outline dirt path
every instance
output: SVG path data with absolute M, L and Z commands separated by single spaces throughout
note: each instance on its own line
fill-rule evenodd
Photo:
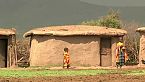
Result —
M 0 78 L 0 82 L 145 82 L 145 76 L 131 76 L 116 74 L 108 74 L 110 75 L 105 75 L 89 76 L 71 76 L 65 77 L 67 76 L 59 77 L 42 77 L 26 78 Z

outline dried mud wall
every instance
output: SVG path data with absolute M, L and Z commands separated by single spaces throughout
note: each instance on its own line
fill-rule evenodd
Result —
M 16 47 L 16 35 L 12 35 L 8 37 L 8 46 L 7 55 L 7 59 L 8 63 L 7 61 L 7 67 L 15 67 L 17 62 L 17 58 Z
M 117 37 L 112 37 L 111 44 L 112 44 L 111 48 L 112 52 L 111 50 L 112 54 L 112 66 L 116 66 L 116 51 L 117 43 L 119 40 L 119 38 Z
M 139 58 L 139 65 L 142 66 L 143 65 L 141 61 L 142 59 L 145 60 L 145 33 L 140 33 L 141 37 L 140 38 L 140 45 Z
M 35 35 L 37 36 L 32 36 L 31 44 L 30 59 L 30 65 L 33 66 L 47 66 L 51 65 L 56 66 L 62 66 L 63 56 L 63 49 L 66 47 L 70 48 L 69 49 L 70 59 L 71 65 L 76 66 L 99 66 L 100 64 L 100 38 L 96 36 L 69 36 L 65 37 L 55 36 L 39 36 Z

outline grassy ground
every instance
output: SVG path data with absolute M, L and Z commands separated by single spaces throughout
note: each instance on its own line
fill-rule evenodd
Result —
M 126 70 L 114 69 L 113 70 L 105 69 L 107 70 L 103 69 L 87 70 L 66 70 L 68 69 L 64 70 L 45 70 L 47 69 L 41 70 L 36 69 L 38 70 L 18 70 L 4 69 L 0 69 L 0 77 L 30 77 L 45 76 L 77 76 L 78 74 L 78 76 L 82 75 L 80 76 L 87 75 L 91 75 L 106 74 L 116 74 L 131 75 L 145 75 L 145 70 L 143 69 L 136 69 Z

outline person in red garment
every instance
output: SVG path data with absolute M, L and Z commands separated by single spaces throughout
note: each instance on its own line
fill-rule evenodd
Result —
M 128 58 L 127 52 L 125 47 L 121 41 L 117 43 L 116 54 L 116 64 L 117 68 L 120 67 L 120 68 L 124 65 L 125 65 L 126 62 Z
M 68 48 L 64 48 L 64 52 L 63 57 L 64 55 L 63 62 L 63 68 L 67 67 L 68 69 L 70 66 L 70 56 L 68 52 L 69 52 L 69 49 Z

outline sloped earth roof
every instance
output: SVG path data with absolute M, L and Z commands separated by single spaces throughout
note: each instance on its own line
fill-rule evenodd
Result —
M 81 25 L 66 25 L 64 26 L 54 26 L 39 28 L 33 29 L 29 31 L 24 34 L 24 37 L 27 37 L 33 35 L 47 35 L 62 36 L 66 36 L 81 35 L 102 35 L 117 36 L 122 36 L 128 33 L 127 32 L 127 31 L 120 29 L 110 28 L 98 26 Z

